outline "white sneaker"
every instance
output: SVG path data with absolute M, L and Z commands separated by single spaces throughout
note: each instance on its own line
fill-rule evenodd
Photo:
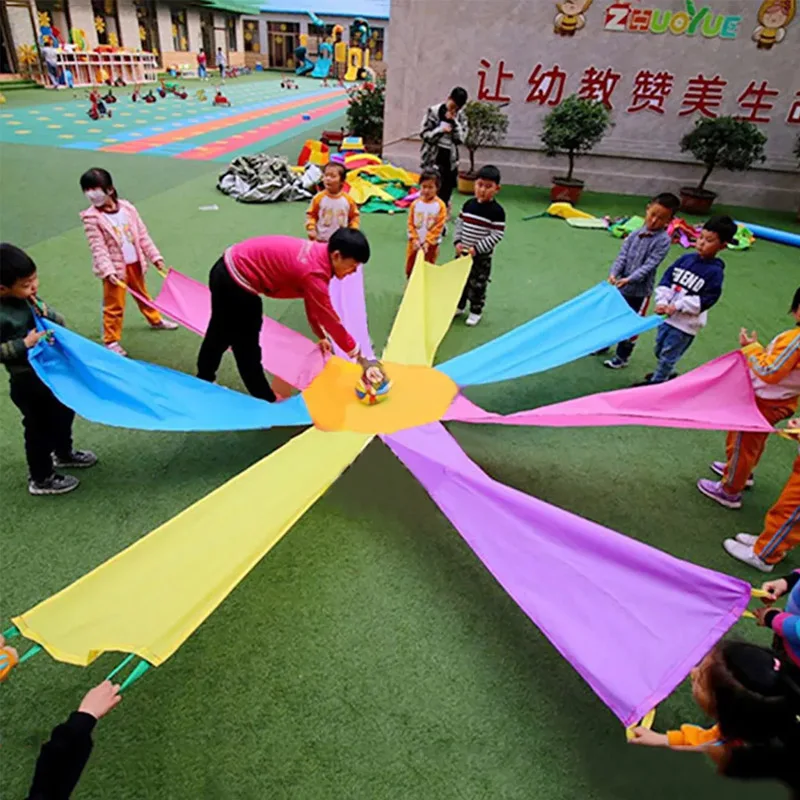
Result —
M 774 565 L 768 564 L 755 554 L 752 547 L 744 544 L 734 539 L 726 539 L 723 543 L 724 548 L 728 554 L 740 561 L 764 573 L 770 573 L 774 570 Z
M 116 342 L 112 342 L 105 345 L 106 349 L 119 355 L 124 357 L 127 356 L 127 353 L 118 341 Z
M 467 319 L 465 324 L 470 327 L 477 326 L 481 320 L 481 314 L 470 313 Z
M 735 540 L 740 543 L 749 547 L 753 547 L 757 541 L 759 537 L 758 536 L 746 533 L 739 533 L 735 536 Z
M 161 322 L 150 326 L 154 330 L 176 330 L 180 327 L 176 323 L 166 319 L 162 319 Z
M 459 318 L 463 317 L 466 313 L 466 309 L 464 308 L 457 308 L 454 314 L 454 318 Z

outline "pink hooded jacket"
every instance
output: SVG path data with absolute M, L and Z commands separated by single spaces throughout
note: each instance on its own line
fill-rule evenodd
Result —
M 121 247 L 114 234 L 113 228 L 105 213 L 93 206 L 80 213 L 92 256 L 94 274 L 104 280 L 114 276 L 124 281 L 126 277 L 126 266 Z M 134 235 L 134 244 L 143 274 L 146 270 L 148 262 L 153 263 L 163 259 L 159 251 L 152 240 L 138 212 L 131 203 L 120 199 L 118 205 L 127 212 Z

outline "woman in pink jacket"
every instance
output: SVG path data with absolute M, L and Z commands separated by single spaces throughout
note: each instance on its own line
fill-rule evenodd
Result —
M 164 268 L 164 260 L 152 240 L 142 219 L 132 204 L 118 198 L 110 173 L 102 168 L 91 168 L 80 177 L 80 185 L 91 205 L 81 215 L 92 256 L 94 274 L 103 281 L 103 343 L 109 349 L 123 356 L 128 355 L 120 344 L 126 296 L 126 285 L 143 298 L 150 299 L 144 280 L 148 260 L 162 273 Z M 137 304 L 152 328 L 160 330 L 174 330 L 179 326 L 163 318 L 155 308 L 135 297 Z

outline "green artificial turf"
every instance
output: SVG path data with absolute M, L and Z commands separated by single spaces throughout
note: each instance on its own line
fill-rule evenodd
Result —
M 166 664 L 145 676 L 97 729 L 95 750 L 75 797 L 131 799 L 308 798 L 508 798 L 665 800 L 690 791 L 706 796 L 778 798 L 780 789 L 722 784 L 702 758 L 627 746 L 620 724 L 501 589 L 398 461 L 377 440 Z M 281 445 L 294 431 L 159 435 L 76 422 L 76 443 L 96 450 L 101 460 L 74 494 L 59 498 L 29 497 L 18 413 L 4 393 L 0 398 L 3 589 L 0 610 L 3 621 L 56 592 Z M 742 512 L 727 512 L 699 495 L 693 483 L 723 451 L 723 433 L 631 428 L 587 429 L 518 429 L 450 425 L 469 455 L 500 481 L 691 561 L 757 581 L 760 577 L 724 555 L 721 540 L 741 530 L 756 532 L 790 470 L 794 448 L 783 440 L 772 440 Z M 201 280 L 228 243 L 261 233 L 303 233 L 303 205 L 239 205 L 214 190 L 219 164 L 4 144 L 1 237 L 26 247 L 40 266 L 42 296 L 65 314 L 72 329 L 98 339 L 100 294 L 77 215 L 84 205 L 76 178 L 95 163 L 109 168 L 122 195 L 135 202 L 169 264 Z M 455 324 L 439 351 L 439 361 L 478 345 L 553 307 L 603 279 L 620 243 L 603 232 L 574 230 L 556 219 L 520 220 L 548 205 L 546 190 L 503 187 L 509 232 L 497 254 L 485 319 L 474 331 Z M 23 797 L 40 743 L 120 658 L 110 653 L 83 671 L 37 655 L 2 686 L 2 769 L 5 797 Z M 726 292 L 680 367 L 686 370 L 734 347 L 742 324 L 769 337 L 787 326 L 786 306 L 798 283 L 797 250 L 759 241 L 751 251 L 727 254 Z M 607 371 L 591 357 L 545 374 L 469 391 L 472 400 L 505 413 L 630 384 L 652 366 L 652 334 L 646 334 L 625 373 Z M 362 220 L 375 252 L 365 274 L 371 329 L 376 346 L 384 342 L 404 289 L 405 217 L 383 215 Z M 200 339 L 187 331 L 152 333 L 131 304 L 123 342 L 133 357 L 192 372 Z M 657 728 L 703 720 L 685 684 L 658 709 Z M 580 207 L 598 215 L 642 212 L 642 198 L 587 194 Z M 297 330 L 308 331 L 300 303 L 269 302 L 267 311 Z M 737 218 L 797 231 L 791 216 L 736 208 Z M 735 631 L 768 644 L 769 637 L 745 621 Z M 310 129 L 278 148 L 294 157 Z M 219 380 L 242 388 L 229 358 Z M 270 485 L 251 501 L 269 514 Z M 582 588 L 563 586 L 564 597 Z

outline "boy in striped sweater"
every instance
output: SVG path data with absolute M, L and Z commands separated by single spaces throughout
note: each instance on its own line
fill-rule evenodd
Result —
M 463 316 L 469 301 L 470 313 L 465 324 L 472 327 L 477 325 L 481 319 L 491 274 L 493 251 L 505 234 L 505 211 L 494 198 L 500 190 L 501 174 L 495 166 L 485 166 L 478 172 L 474 188 L 475 197 L 465 203 L 456 222 L 454 238 L 456 253 L 460 256 L 469 254 L 473 259 L 469 277 L 458 305 L 456 316 Z

